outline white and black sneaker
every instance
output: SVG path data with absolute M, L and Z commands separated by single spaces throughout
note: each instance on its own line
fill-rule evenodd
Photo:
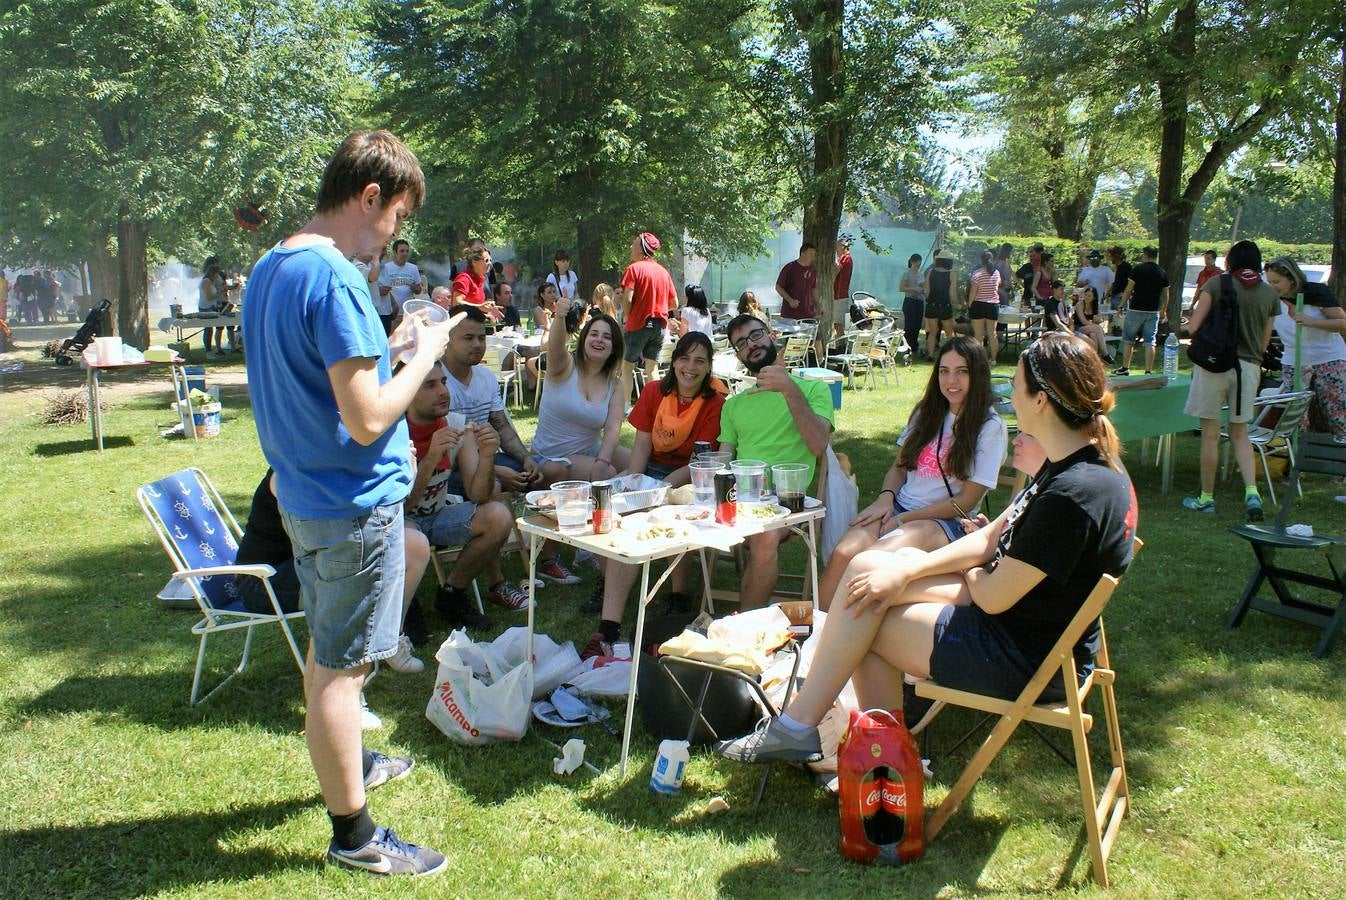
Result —
M 424 671 L 425 663 L 413 654 L 411 641 L 407 635 L 403 634 L 399 638 L 397 653 L 384 661 L 389 668 L 396 672 L 410 674 L 415 674 Z
M 369 772 L 364 775 L 363 784 L 366 791 L 371 790 L 385 784 L 402 778 L 408 775 L 414 766 L 414 760 L 410 757 L 390 757 L 377 751 L 369 751 L 371 758 L 371 766 Z
M 390 828 L 378 827 L 371 841 L 358 848 L 349 851 L 342 848 L 333 840 L 328 846 L 327 862 L 378 875 L 410 875 L 416 877 L 436 875 L 446 867 L 447 861 L 444 855 L 434 850 L 405 842 L 398 838 Z
M 812 763 L 823 759 L 819 731 L 815 728 L 810 728 L 801 733 L 795 733 L 781 725 L 776 717 L 763 717 L 752 733 L 733 740 L 717 742 L 714 747 L 715 752 L 726 759 L 747 763 L 791 762 Z

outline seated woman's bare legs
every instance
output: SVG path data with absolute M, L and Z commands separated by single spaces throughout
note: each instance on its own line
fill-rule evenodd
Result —
M 868 525 L 851 527 L 844 534 L 833 550 L 826 563 L 819 582 L 819 605 L 825 612 L 829 607 L 831 600 L 840 584 L 844 572 L 854 558 L 860 553 L 874 546 L 880 535 L 880 524 L 876 522 Z
M 856 616 L 840 602 L 847 581 L 858 574 L 894 565 L 894 553 L 871 550 L 859 554 L 847 569 L 833 610 L 827 617 L 807 680 L 785 712 L 798 722 L 816 727 L 847 681 L 856 676 L 856 689 L 862 704 L 895 706 L 901 695 L 901 674 L 907 672 L 920 677 L 928 676 L 936 620 L 943 605 L 970 603 L 966 583 L 960 574 L 933 576 L 911 582 L 903 592 L 896 604 L 882 613 L 866 611 Z M 920 553 L 907 547 L 901 553 Z
M 570 464 L 568 477 L 575 480 L 590 481 L 595 480 L 594 470 L 595 457 L 587 455 L 575 455 L 570 457 Z M 629 461 L 630 453 L 628 448 L 618 446 L 613 452 L 611 462 L 616 472 L 624 471 Z M 605 471 L 601 477 L 606 477 L 609 473 Z
M 949 541 L 942 528 L 931 520 L 916 520 L 897 527 L 891 521 L 884 526 L 890 530 L 861 547 L 862 535 L 857 535 L 850 545 L 844 546 L 854 532 L 868 531 L 869 527 L 850 529 L 838 544 L 828 562 L 819 585 L 819 606 L 825 611 L 830 610 L 832 601 L 843 582 L 843 573 L 852 560 L 860 553 L 870 549 L 893 553 L 904 547 L 929 552 L 947 545 Z M 838 559 L 838 554 L 849 552 L 843 559 Z

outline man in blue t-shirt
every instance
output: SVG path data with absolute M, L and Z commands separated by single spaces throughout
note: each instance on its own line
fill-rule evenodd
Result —
M 413 396 L 445 348 L 454 320 L 436 326 L 410 315 L 389 339 L 385 336 L 365 278 L 348 259 L 379 254 L 424 198 L 424 179 L 415 155 L 389 132 L 372 130 L 347 136 L 327 165 L 319 188 L 315 215 L 305 226 L 265 254 L 254 267 L 243 319 L 249 342 L 246 372 L 262 451 L 274 469 L 276 498 L 292 545 L 311 635 L 305 679 L 305 737 L 334 832 L 326 857 L 331 863 L 382 874 L 432 875 L 447 865 L 443 854 L 399 840 L 391 830 L 374 825 L 365 803 L 365 790 L 408 774 L 413 760 L 389 757 L 362 749 L 360 692 L 371 663 L 398 653 L 404 571 L 402 505 L 413 485 L 409 434 L 403 416 Z M 394 377 L 390 368 L 390 342 L 408 362 Z

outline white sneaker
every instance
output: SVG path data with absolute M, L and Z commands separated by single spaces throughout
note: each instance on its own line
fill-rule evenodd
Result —
M 408 674 L 415 674 L 424 671 L 425 665 L 423 661 L 413 655 L 411 643 L 407 635 L 400 635 L 397 653 L 384 661 L 393 671 Z
M 362 692 L 361 697 L 362 716 L 361 725 L 362 730 L 373 730 L 382 728 L 383 724 L 381 718 L 369 708 L 363 693 Z

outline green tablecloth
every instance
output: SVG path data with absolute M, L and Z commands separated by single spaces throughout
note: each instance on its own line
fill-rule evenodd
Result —
M 1115 393 L 1116 405 L 1109 417 L 1120 439 L 1124 442 L 1192 430 L 1199 427 L 1199 420 L 1183 412 L 1191 381 L 1190 375 L 1179 375 L 1174 381 L 1157 390 L 1143 390 L 1123 391 Z M 1124 382 L 1129 379 L 1113 378 L 1114 383 Z
M 1126 442 L 1196 429 L 1199 425 L 1199 420 L 1183 412 L 1191 381 L 1190 375 L 1179 375 L 1174 381 L 1158 389 L 1140 389 L 1115 393 L 1116 405 L 1109 417 L 1121 441 Z M 997 393 L 1008 396 L 1009 384 L 996 384 Z M 1130 379 L 1113 377 L 1112 383 L 1124 383 Z M 1154 376 L 1134 376 L 1137 380 Z

